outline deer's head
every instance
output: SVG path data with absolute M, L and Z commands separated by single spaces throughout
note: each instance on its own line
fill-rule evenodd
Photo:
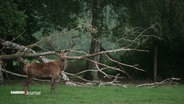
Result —
M 65 57 L 70 50 L 69 49 L 65 49 L 65 50 L 56 51 L 56 53 L 60 58 L 64 60 L 65 58 Z

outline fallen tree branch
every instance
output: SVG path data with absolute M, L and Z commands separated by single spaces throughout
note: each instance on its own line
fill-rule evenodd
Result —
M 137 51 L 148 52 L 145 50 L 132 49 L 126 48 L 119 48 L 119 49 L 104 51 L 99 52 L 91 54 L 84 55 L 78 56 L 67 56 L 63 57 L 66 58 L 68 60 L 79 60 L 87 58 L 92 57 L 103 54 L 116 52 L 121 51 Z M 27 53 L 25 52 L 19 52 L 14 54 L 4 55 L 0 55 L 0 59 L 11 59 L 21 57 L 35 57 L 49 55 L 54 55 L 55 53 L 55 51 L 47 51 L 49 52 L 44 52 L 40 53 L 32 52 Z
M 67 80 L 66 85 L 73 87 L 90 87 L 98 85 L 99 87 L 102 86 L 119 86 L 128 87 L 122 84 L 114 83 L 116 82 L 119 75 L 119 74 L 115 76 L 114 80 L 110 82 L 106 82 L 96 81 L 91 81 L 84 79 L 81 77 L 77 76 L 74 74 L 69 73 L 65 72 L 65 74 L 76 77 L 82 80 L 87 82 L 88 83 L 74 82 L 68 81 Z M 25 75 L 20 74 L 9 71 L 2 69 L 0 69 L 2 71 L 16 76 L 21 77 L 27 78 L 27 76 Z M 46 80 L 34 78 L 33 80 L 45 82 L 50 82 L 50 80 Z M 34 84 L 38 85 L 40 84 L 37 84 L 33 81 L 32 81 Z M 60 81 L 55 81 L 58 82 Z
M 4 55 L 0 55 L 0 59 L 12 59 L 20 57 L 35 57 L 47 55 L 54 55 L 55 53 L 55 51 L 47 51 L 49 52 L 37 53 L 31 53 L 19 52 L 14 54 Z M 47 58 L 47 60 L 48 60 L 48 59 Z M 44 60 L 44 62 L 45 62 L 45 61 Z
M 83 81 L 88 82 L 92 82 L 92 81 L 85 79 L 75 74 L 65 72 L 66 74 L 77 78 Z
M 16 49 L 25 53 L 25 52 L 32 53 L 37 53 L 35 51 L 31 49 L 26 47 L 26 46 L 21 45 L 10 41 L 6 41 L 6 40 L 0 38 L 0 44 L 4 46 L 5 47 L 15 48 Z M 8 60 L 9 59 L 11 59 L 11 57 L 14 58 L 21 57 L 21 55 L 20 56 L 18 55 L 13 56 L 13 54 L 9 56 L 7 56 L 5 54 L 4 58 L 2 58 L 1 57 L 2 56 L 2 57 L 4 56 L 2 55 L 0 56 L 0 57 L 1 59 L 6 59 L 6 56 Z M 50 61 L 46 58 L 40 55 L 39 57 L 38 55 L 39 59 L 40 60 L 44 62 L 46 62 Z M 17 54 L 19 54 L 18 52 Z M 24 53 L 20 53 L 22 54 Z
M 86 60 L 92 62 L 92 63 L 96 63 L 97 64 L 105 67 L 108 68 L 118 71 L 124 73 L 124 71 L 123 71 L 118 68 L 110 66 L 107 65 L 93 60 L 86 58 Z
M 167 79 L 166 79 L 160 82 L 148 83 L 138 85 L 135 87 L 140 87 L 147 86 L 152 87 L 150 88 L 157 87 L 162 85 L 173 84 L 179 84 L 174 81 L 178 81 L 182 79 L 178 78 L 169 78 Z
M 97 53 L 91 54 L 87 54 L 79 56 L 68 56 L 64 57 L 65 59 L 70 60 L 86 60 L 91 62 L 95 64 L 96 65 L 98 65 L 97 64 L 111 69 L 119 71 L 123 73 L 126 73 L 118 68 L 109 66 L 105 64 L 100 63 L 90 59 L 87 57 L 92 57 L 98 55 L 109 53 L 114 52 L 121 51 L 125 50 L 123 51 L 129 51 L 133 49 L 131 49 L 119 48 L 119 49 L 104 51 L 99 52 Z M 3 59 L 9 59 L 19 57 L 34 57 L 47 55 L 51 55 L 55 54 L 55 51 L 47 51 L 49 52 L 37 53 L 28 53 L 20 52 L 15 54 L 7 55 L 1 55 L 0 58 Z M 122 65 L 137 69 L 138 70 L 144 71 L 134 66 L 130 65 L 124 64 L 118 61 L 116 61 L 110 58 L 110 60 L 119 64 Z M 109 77 L 106 73 L 102 71 L 96 66 L 97 68 L 102 73 L 107 77 Z M 143 51 L 145 50 L 141 50 L 139 51 Z M 68 78 L 65 79 L 68 80 Z
M 125 72 L 125 74 L 129 79 L 133 80 L 133 79 L 128 73 L 122 66 L 121 64 L 119 64 L 118 63 L 114 61 L 114 59 L 112 57 L 109 53 L 106 53 L 105 56 L 110 60 L 115 63 L 118 64 L 119 67 Z M 105 51 L 105 49 L 101 46 L 101 49 L 102 51 Z M 119 61 L 118 61 L 119 62 Z M 121 63 L 121 62 L 120 63 Z
M 110 78 L 108 74 L 107 74 L 103 71 L 101 70 L 103 69 L 100 69 L 97 62 L 96 61 L 95 65 L 98 71 L 105 75 L 107 78 Z
M 111 58 L 107 55 L 105 56 L 109 57 L 107 58 L 113 62 L 123 66 L 129 67 L 140 71 L 146 71 L 144 70 L 139 68 L 132 65 L 126 64 L 118 61 Z
M 113 80 L 110 82 L 100 82 L 98 86 L 98 87 L 105 86 L 121 86 L 125 88 L 127 88 L 127 86 L 123 84 L 117 83 L 116 84 L 117 80 L 117 79 L 120 74 L 117 74 L 114 79 L 115 80 Z

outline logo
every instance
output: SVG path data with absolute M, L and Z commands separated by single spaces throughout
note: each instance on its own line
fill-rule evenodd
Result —
M 29 95 L 41 95 L 41 91 L 10 91 L 10 94 L 15 95 L 26 95 L 24 96 Z

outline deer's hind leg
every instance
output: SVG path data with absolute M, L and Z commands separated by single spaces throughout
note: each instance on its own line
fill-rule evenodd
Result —
M 22 90 L 25 91 L 25 87 L 29 88 L 29 85 L 32 80 L 34 77 L 35 76 L 28 76 L 24 83 L 23 82 Z
M 55 92 L 55 77 L 52 77 L 51 80 L 50 85 L 51 89 L 51 93 Z

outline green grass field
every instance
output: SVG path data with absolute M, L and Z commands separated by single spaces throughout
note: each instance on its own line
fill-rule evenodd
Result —
M 184 86 L 167 86 L 155 88 L 145 88 L 147 87 L 141 88 L 137 88 L 133 86 L 127 87 L 129 88 L 117 87 L 95 87 L 91 88 L 85 87 L 84 88 L 78 87 L 70 87 L 62 85 L 57 85 L 56 87 L 56 91 L 54 94 L 50 94 L 50 91 L 49 84 L 44 84 L 40 86 L 32 85 L 30 87 L 30 91 L 41 91 L 41 95 L 26 95 L 28 96 L 20 95 L 12 95 L 11 96 L 10 91 L 20 91 L 21 89 L 21 85 L 0 85 L 0 104 L 184 104 Z

